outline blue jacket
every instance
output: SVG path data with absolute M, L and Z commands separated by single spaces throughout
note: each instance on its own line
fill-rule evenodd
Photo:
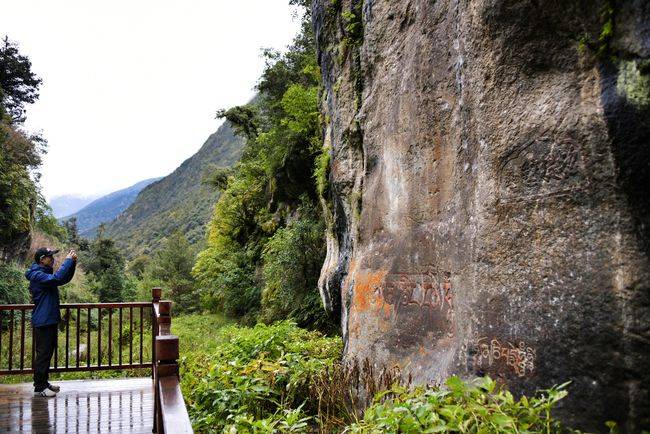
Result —
M 30 268 L 26 271 L 25 276 L 30 282 L 29 286 L 35 306 L 32 315 L 32 323 L 34 327 L 39 327 L 56 324 L 60 321 L 59 303 L 60 305 L 58 286 L 70 282 L 75 272 L 76 262 L 68 257 L 54 274 L 52 267 L 48 267 L 33 263 Z

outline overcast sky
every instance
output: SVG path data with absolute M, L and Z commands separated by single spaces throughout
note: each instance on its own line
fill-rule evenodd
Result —
M 47 198 L 65 194 L 94 195 L 126 187 L 140 180 L 168 174 L 196 151 L 221 122 L 213 117 L 217 109 L 244 103 L 251 97 L 264 63 L 260 54 L 263 47 L 285 49 L 300 26 L 286 0 L 18 0 L 4 2 L 0 16 L 0 35 L 8 35 L 32 61 L 34 71 L 43 79 L 40 100 L 28 108 L 26 127 L 32 131 L 42 131 L 49 144 L 43 167 L 41 184 Z

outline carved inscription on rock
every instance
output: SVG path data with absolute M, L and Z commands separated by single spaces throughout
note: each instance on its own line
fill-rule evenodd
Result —
M 529 346 L 523 341 L 515 345 L 510 342 L 501 343 L 498 339 L 494 338 L 489 341 L 486 336 L 478 340 L 474 366 L 482 368 L 486 368 L 502 366 L 506 366 L 513 372 L 520 377 L 533 373 L 535 369 L 536 350 Z
M 439 272 L 434 269 L 429 268 L 422 270 L 416 270 L 408 272 L 395 272 L 385 274 L 381 280 L 369 286 L 379 304 L 378 308 L 382 313 L 383 319 L 393 324 L 400 324 L 398 343 L 402 346 L 419 345 L 427 345 L 430 339 L 450 338 L 455 335 L 454 300 L 454 290 L 449 272 Z
M 392 273 L 387 275 L 383 284 L 377 288 L 380 292 L 383 299 L 397 310 L 407 306 L 416 307 L 422 309 L 443 311 L 446 315 L 451 315 L 453 308 L 453 297 L 452 286 L 450 280 L 450 273 L 445 272 L 441 279 L 436 272 L 429 272 L 427 273 Z

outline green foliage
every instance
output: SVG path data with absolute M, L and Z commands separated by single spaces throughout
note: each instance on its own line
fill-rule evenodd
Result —
M 42 81 L 31 70 L 31 64 L 30 60 L 19 52 L 17 44 L 11 41 L 5 36 L 0 47 L 0 111 L 8 114 L 13 123 L 19 123 L 25 121 L 24 110 L 24 105 L 34 103 L 39 97 L 38 89 Z
M 219 332 L 221 342 L 208 356 L 190 355 L 182 360 L 181 371 L 182 387 L 195 428 L 199 431 L 219 431 L 224 428 L 232 427 L 260 432 L 272 432 L 271 427 L 306 432 L 308 417 L 302 409 L 310 409 L 311 415 L 317 406 L 316 397 L 309 393 L 310 380 L 325 368 L 333 365 L 340 356 L 341 342 L 339 338 L 327 338 L 316 332 L 309 332 L 288 322 L 280 322 L 270 326 L 259 324 L 253 328 L 227 327 Z
M 186 312 L 198 310 L 201 306 L 196 299 L 194 278 L 191 273 L 194 262 L 195 256 L 187 239 L 182 232 L 176 231 L 166 239 L 161 249 L 157 251 L 149 267 L 149 272 L 161 281 L 162 285 L 167 291 L 167 295 L 174 303 L 175 312 Z
M 77 221 L 76 217 L 71 217 L 62 223 L 66 231 L 67 237 L 67 242 L 72 244 L 79 245 L 80 241 L 81 241 L 79 235 Z
M 629 60 L 622 60 L 618 62 L 618 74 L 616 82 L 617 94 L 624 96 L 629 103 L 640 109 L 642 109 L 650 107 L 650 60 L 641 61 Z
M 24 276 L 24 270 L 20 268 L 17 264 L 0 264 L 0 304 L 21 304 L 29 302 L 29 298 L 28 282 Z
M 16 241 L 27 238 L 34 223 L 38 200 L 38 187 L 30 175 L 41 163 L 41 154 L 43 150 L 43 141 L 36 137 L 31 137 L 19 129 L 0 119 L 0 248 L 2 252 L 1 259 L 15 258 L 21 251 L 20 246 L 13 247 Z
M 316 287 L 317 279 L 324 256 L 324 230 L 318 204 L 319 195 L 313 178 L 317 159 L 321 155 L 318 98 L 320 74 L 316 59 L 314 35 L 306 15 L 302 29 L 287 52 L 282 54 L 272 50 L 265 50 L 266 66 L 257 86 L 259 95 L 249 104 L 219 111 L 218 116 L 226 118 L 246 141 L 241 161 L 231 170 L 216 169 L 210 179 L 222 192 L 208 227 L 207 247 L 199 254 L 193 273 L 199 283 L 204 304 L 250 323 L 258 319 L 268 322 L 289 317 L 304 326 L 331 329 L 322 308 Z
M 38 193 L 37 205 L 35 215 L 35 227 L 39 230 L 48 235 L 52 236 L 62 243 L 68 239 L 68 232 L 65 225 L 61 225 L 54 216 L 51 208 L 42 195 Z
M 307 212 L 301 209 L 306 216 L 291 222 L 285 227 L 280 229 L 268 240 L 263 253 L 263 270 L 264 286 L 262 294 L 262 306 L 261 319 L 266 322 L 270 322 L 285 318 L 292 318 L 302 327 L 308 327 L 326 330 L 332 326 L 320 300 L 319 293 L 315 290 L 319 273 L 325 256 L 325 247 L 323 241 L 324 226 L 321 220 L 313 217 L 315 211 Z
M 523 395 L 518 401 L 505 389 L 497 387 L 496 382 L 487 377 L 480 378 L 473 382 L 467 383 L 452 375 L 446 382 L 446 388 L 431 388 L 419 387 L 413 390 L 398 386 L 376 395 L 374 404 L 367 409 L 363 419 L 349 428 L 349 432 L 358 433 L 410 433 L 435 432 L 497 433 L 526 432 L 561 432 L 560 422 L 551 417 L 551 409 L 568 394 L 564 389 L 566 384 L 543 391 L 538 396 L 529 398 Z
M 242 318 L 246 322 L 254 322 L 254 316 L 260 305 L 260 295 L 261 291 L 255 279 L 255 270 L 251 263 L 248 253 L 236 243 L 223 239 L 218 244 L 210 247 L 199 254 L 193 273 L 199 281 L 208 282 L 209 287 L 204 287 L 201 296 L 204 306 L 213 311 L 218 310 L 230 316 Z
M 219 191 L 224 190 L 227 188 L 229 178 L 234 174 L 233 169 L 230 167 L 210 166 L 205 172 L 204 177 L 202 181 L 203 183 L 211 186 Z
M 151 261 L 149 256 L 145 255 L 141 255 L 129 262 L 128 266 L 128 270 L 131 275 L 138 279 L 141 279 L 148 268 Z
M 359 47 L 363 40 L 362 6 L 363 2 L 359 0 L 355 1 L 352 1 L 349 10 L 342 11 L 340 14 L 343 28 L 343 33 L 340 42 L 338 56 L 339 63 L 342 63 L 347 58 L 349 53 L 354 49 Z M 338 13 L 340 6 L 338 3 L 333 3 L 330 9 L 333 13 Z
M 124 271 L 125 267 L 125 261 L 123 256 L 112 239 L 103 237 L 101 234 L 91 243 L 87 252 L 83 252 L 80 256 L 80 261 L 83 265 L 84 270 L 88 273 L 90 289 L 97 295 L 100 302 L 117 302 L 132 299 L 133 295 L 133 290 L 132 286 L 128 284 Z
M 318 193 L 322 198 L 325 194 L 329 186 L 328 179 L 329 168 L 330 162 L 330 152 L 331 148 L 328 146 L 322 148 L 321 152 L 316 160 L 314 172 L 314 176 L 316 183 Z
M 599 46 L 598 44 L 597 56 L 601 57 L 608 53 L 611 39 L 613 38 L 614 32 L 614 20 L 615 10 L 612 0 L 607 0 L 600 13 L 603 24 L 598 39 Z
M 456 377 L 449 378 L 444 387 L 414 387 L 401 385 L 399 372 L 375 370 L 368 360 L 363 367 L 342 364 L 339 360 L 342 347 L 341 338 L 327 338 L 316 332 L 309 332 L 285 321 L 269 325 L 259 324 L 253 328 L 225 325 L 227 321 L 223 317 L 212 315 L 193 315 L 175 319 L 172 331 L 180 336 L 181 347 L 181 386 L 196 432 L 254 432 L 258 433 L 307 432 L 407 433 L 440 432 L 490 433 L 495 432 L 574 432 L 551 417 L 551 412 L 557 403 L 566 396 L 565 385 L 542 391 L 535 396 L 517 399 L 506 389 L 487 377 L 465 382 Z M 372 398 L 369 406 L 363 404 L 363 395 Z
M 35 102 L 38 97 L 38 91 L 41 81 L 31 70 L 31 63 L 28 58 L 20 53 L 16 44 L 5 37 L 0 44 L 0 261 L 16 260 L 27 250 L 30 233 L 34 225 L 39 202 L 39 195 L 37 183 L 39 175 L 36 169 L 41 165 L 41 155 L 45 150 L 46 141 L 38 135 L 29 135 L 18 126 L 25 120 L 24 105 Z M 41 219 L 40 221 L 47 229 L 49 223 Z

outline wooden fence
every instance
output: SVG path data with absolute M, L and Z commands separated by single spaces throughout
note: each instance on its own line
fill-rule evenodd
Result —
M 179 349 L 178 337 L 171 334 L 171 301 L 161 301 L 161 288 L 153 288 L 151 302 L 110 303 L 69 303 L 60 305 L 61 320 L 50 372 L 62 372 L 137 369 L 151 368 L 154 392 L 154 431 L 172 433 L 193 432 L 181 391 L 178 365 Z M 34 340 L 30 317 L 35 306 L 30 304 L 0 305 L 0 375 L 33 374 Z

